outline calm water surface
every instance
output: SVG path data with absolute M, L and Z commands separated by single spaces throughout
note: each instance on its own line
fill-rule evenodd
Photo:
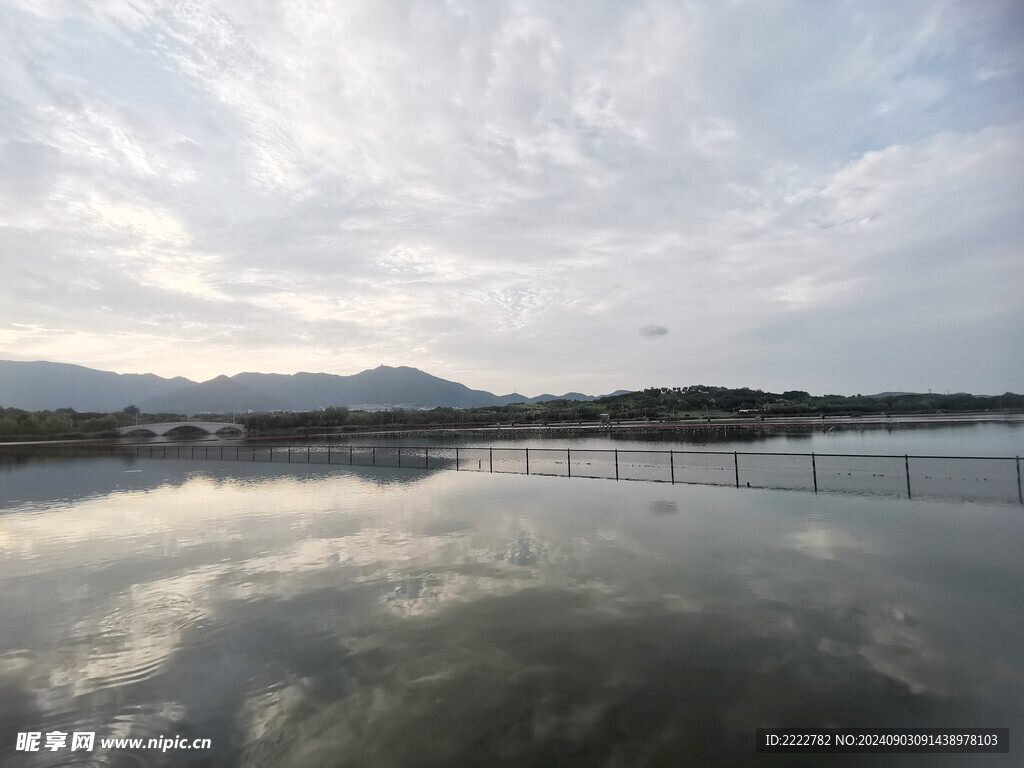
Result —
M 758 429 L 742 429 L 724 426 L 711 429 L 682 428 L 657 434 L 646 430 L 608 434 L 594 433 L 572 437 L 552 439 L 520 433 L 514 437 L 508 429 L 471 433 L 458 443 L 469 445 L 498 445 L 543 447 L 558 443 L 583 448 L 637 448 L 721 451 L 758 451 L 808 453 L 924 455 L 929 456 L 1024 456 L 1024 421 L 1001 423 L 988 422 L 885 428 L 835 425 L 795 428 L 768 426 Z M 350 442 L 420 445 L 428 443 L 454 444 L 450 435 L 433 439 L 418 435 L 399 440 L 392 437 L 369 438 L 354 435 Z
M 68 459 L 2 465 L 0 478 L 0 766 L 378 766 L 981 765 L 1019 765 L 1018 748 L 1008 755 L 786 757 L 754 755 L 754 729 L 763 726 L 973 725 L 1010 727 L 1012 740 L 1024 736 L 1024 570 L 1020 556 L 1024 519 L 1020 505 L 878 499 L 790 492 L 451 472 L 152 460 Z M 130 751 L 14 753 L 17 731 L 96 731 L 98 737 L 180 735 L 213 740 L 213 750 L 204 753 Z

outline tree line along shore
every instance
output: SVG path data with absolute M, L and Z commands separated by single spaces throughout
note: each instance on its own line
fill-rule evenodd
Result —
M 654 388 L 587 401 L 557 400 L 462 409 L 447 407 L 414 410 L 397 407 L 366 410 L 333 407 L 301 412 L 203 413 L 202 420 L 232 422 L 242 425 L 250 435 L 319 431 L 355 432 L 392 427 L 413 428 L 480 426 L 499 423 L 535 425 L 572 421 L 626 420 L 692 420 L 740 416 L 830 416 L 875 414 L 906 415 L 942 412 L 1018 412 L 1024 410 L 1024 395 L 1009 392 L 999 395 L 893 393 L 873 396 L 814 395 L 796 390 L 777 393 L 741 388 L 694 386 L 667 388 Z M 197 414 L 167 413 L 142 413 L 132 404 L 115 413 L 80 413 L 70 408 L 36 411 L 0 407 L 0 440 L 77 439 L 118 436 L 119 427 L 192 420 Z

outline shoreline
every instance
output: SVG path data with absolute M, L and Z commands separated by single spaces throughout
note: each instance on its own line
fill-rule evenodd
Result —
M 730 433 L 755 435 L 778 433 L 804 434 L 808 433 L 857 430 L 897 430 L 998 423 L 1009 424 L 1024 424 L 1024 413 L 956 413 L 904 415 L 896 417 L 869 416 L 768 417 L 763 419 L 744 417 L 712 417 L 706 420 L 680 420 L 595 422 L 591 421 L 538 424 L 496 424 L 465 426 L 403 427 L 397 425 L 392 429 L 287 432 L 279 434 L 254 434 L 236 436 L 204 435 L 159 441 L 163 443 L 213 441 L 225 443 L 283 440 L 350 440 L 355 438 L 484 436 L 502 438 L 600 435 L 619 436 L 641 435 L 660 438 L 683 432 L 692 434 L 721 435 Z M 23 448 L 31 446 L 73 446 L 150 444 L 154 438 L 134 437 L 93 437 L 53 439 L 32 439 L 0 442 L 0 448 Z
M 523 436 L 529 437 L 568 436 L 595 434 L 616 435 L 672 435 L 682 431 L 715 434 L 732 431 L 751 434 L 770 433 L 782 431 L 802 433 L 818 431 L 844 431 L 850 429 L 901 429 L 995 423 L 1024 424 L 1024 413 L 1007 414 L 962 414 L 905 416 L 893 418 L 877 417 L 804 417 L 756 420 L 725 417 L 702 421 L 591 422 L 545 424 L 507 424 L 459 427 L 401 428 L 369 431 L 292 433 L 285 435 L 253 435 L 227 439 L 245 441 L 326 438 L 348 439 L 362 437 L 419 436 L 454 436 L 465 435 L 513 438 Z

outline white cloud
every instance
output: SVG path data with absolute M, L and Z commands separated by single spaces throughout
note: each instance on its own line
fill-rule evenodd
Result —
M 830 391 L 885 389 L 896 369 L 902 382 L 986 391 L 1019 388 L 1024 368 L 1001 351 L 1019 342 L 1021 272 L 1019 262 L 1024 61 L 1016 44 L 1024 24 L 1016 3 L 824 6 L 703 3 L 350 3 L 338 8 L 295 2 L 75 3 L 8 3 L 0 36 L 0 260 L 9 279 L 0 290 L 0 354 L 196 376 L 246 369 L 355 371 L 383 362 L 414 365 L 484 388 L 564 391 L 703 382 Z M 877 354 L 879 330 L 900 327 L 915 352 Z M 636 329 L 653 317 L 674 330 L 656 346 L 636 343 Z M 160 340 L 125 350 L 120 334 L 142 334 L 173 318 Z M 13 322 L 55 330 L 50 336 L 21 331 Z

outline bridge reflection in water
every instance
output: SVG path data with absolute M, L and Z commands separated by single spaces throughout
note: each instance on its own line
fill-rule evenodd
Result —
M 1020 457 L 918 456 L 902 455 L 744 452 L 514 447 L 478 447 L 326 445 L 322 444 L 265 446 L 164 444 L 113 447 L 114 451 L 142 458 L 156 458 L 392 467 L 425 470 L 471 471 L 688 484 L 697 484 L 896 496 L 906 498 L 925 497 L 1024 503 L 1021 482 Z

